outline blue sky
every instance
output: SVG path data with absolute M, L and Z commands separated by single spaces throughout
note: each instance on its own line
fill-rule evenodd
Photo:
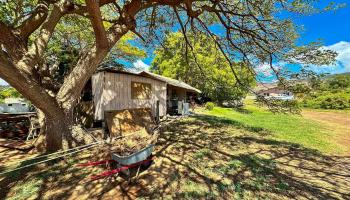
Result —
M 333 73 L 331 74 L 339 73 L 350 72 L 350 5 L 347 1 L 350 0 L 339 0 L 333 1 L 337 3 L 347 3 L 349 4 L 344 8 L 339 9 L 335 11 L 330 11 L 308 16 L 293 15 L 292 18 L 297 25 L 301 27 L 300 36 L 299 40 L 297 41 L 297 45 L 301 45 L 320 40 L 323 43 L 324 47 L 335 51 L 339 54 L 335 65 L 331 66 L 311 66 L 314 71 L 321 73 Z M 150 65 L 153 59 L 152 55 L 149 55 L 146 59 L 138 61 L 135 65 L 145 69 Z M 323 7 L 327 5 L 331 0 L 323 0 L 316 5 Z M 269 65 L 263 65 L 259 67 L 262 71 L 266 70 L 269 75 Z M 285 64 L 281 67 L 298 68 L 295 66 L 292 67 Z M 266 77 L 266 81 L 275 79 L 272 77 Z
M 304 25 L 305 31 L 301 33 L 301 37 L 299 40 L 300 44 L 311 42 L 321 38 L 326 46 L 335 44 L 341 41 L 350 41 L 350 4 L 343 8 L 339 9 L 335 12 L 331 11 L 325 13 L 317 14 L 309 16 L 304 16 L 294 17 L 294 21 L 299 25 Z M 338 0 L 339 3 L 347 2 L 349 0 Z M 324 1 L 321 5 L 325 5 L 328 1 Z
M 314 41 L 321 39 L 325 47 L 333 50 L 338 52 L 337 63 L 333 66 L 313 66 L 313 69 L 318 72 L 337 73 L 350 72 L 350 5 L 345 6 L 347 7 L 338 10 L 309 16 L 294 16 L 293 18 L 297 25 L 302 26 L 304 30 L 300 34 L 300 38 L 297 43 L 301 45 Z M 153 55 L 149 55 L 148 57 L 142 60 L 139 60 L 133 64 L 141 69 L 147 69 L 148 65 L 150 65 L 153 59 Z M 330 0 L 324 0 L 318 5 L 323 6 L 330 2 Z M 334 2 L 341 3 L 350 3 L 349 0 L 338 0 Z M 267 69 L 268 66 L 261 65 L 261 70 Z M 0 86 L 7 83 L 0 79 Z
M 311 15 L 312 16 L 295 17 L 294 20 L 299 26 L 303 26 L 304 30 L 300 33 L 300 37 L 297 44 L 304 44 L 321 39 L 325 47 L 325 48 L 333 50 L 338 53 L 337 61 L 334 66 L 314 66 L 312 67 L 314 71 L 325 73 L 333 73 L 331 74 L 339 73 L 350 72 L 350 4 L 349 0 L 339 0 L 335 2 L 342 3 L 349 3 L 346 7 L 337 10 L 319 14 Z M 322 1 L 321 6 L 327 5 L 326 4 L 331 1 L 327 0 L 326 1 Z

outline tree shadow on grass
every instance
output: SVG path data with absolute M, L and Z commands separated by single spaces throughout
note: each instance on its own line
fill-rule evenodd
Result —
M 58 166 L 41 172 L 34 176 L 24 178 L 28 181 L 34 178 L 39 179 L 35 196 L 53 199 L 65 199 L 69 198 L 90 199 L 133 199 L 140 197 L 154 199 L 165 198 L 188 199 L 220 199 L 261 198 L 276 199 L 287 198 L 298 199 L 302 198 L 311 199 L 349 199 L 350 158 L 344 157 L 327 156 L 313 149 L 309 149 L 297 144 L 274 140 L 266 137 L 270 132 L 260 127 L 251 127 L 236 121 L 218 117 L 199 115 L 192 118 L 164 123 L 155 152 L 156 159 L 154 165 L 140 175 L 139 180 L 130 184 L 119 178 L 115 180 L 104 179 L 91 182 L 88 176 L 100 172 L 104 169 L 80 168 L 73 167 L 76 163 L 96 160 L 98 155 L 91 154 L 85 158 L 73 159 L 71 164 Z
M 1 147 L 0 154 L 1 165 L 0 168 L 0 172 L 4 172 L 12 169 L 24 167 L 24 166 L 32 164 L 35 160 L 21 162 L 17 165 L 14 165 L 10 162 L 12 162 L 16 159 L 25 160 L 26 158 L 26 154 L 29 152 L 23 151 L 19 151 L 19 150 Z M 12 187 L 17 183 L 24 177 L 26 177 L 28 172 L 30 172 L 33 168 L 34 167 L 29 167 L 24 169 L 10 172 L 2 175 L 0 175 L 0 199 L 5 199 L 5 198 Z M 9 167 L 7 164 L 10 163 Z
M 192 195 L 197 198 L 199 194 L 206 198 L 226 198 L 231 195 L 238 198 L 254 193 L 252 198 L 257 196 L 271 198 L 300 198 L 333 199 L 346 199 L 350 198 L 349 192 L 350 184 L 348 180 L 350 176 L 350 169 L 345 167 L 350 164 L 350 158 L 343 157 L 326 156 L 316 150 L 303 147 L 297 144 L 269 139 L 264 137 L 268 131 L 260 127 L 251 127 L 236 121 L 218 117 L 200 115 L 194 117 L 194 121 L 181 121 L 173 123 L 163 134 L 159 143 L 161 147 L 158 152 L 158 156 L 167 160 L 177 166 L 182 166 L 192 176 L 191 181 L 206 186 L 209 192 L 197 193 L 180 193 L 186 197 Z M 227 126 L 231 126 L 248 131 L 243 134 L 235 135 L 226 131 Z M 161 197 L 166 192 L 166 187 L 157 191 L 158 196 L 154 192 L 151 197 Z M 196 152 L 206 149 L 207 155 L 195 158 Z M 214 133 L 208 134 L 205 129 L 215 128 Z M 207 176 L 206 169 L 213 171 L 211 175 Z M 180 156 L 182 151 L 189 156 Z M 225 178 L 233 181 L 229 183 L 225 182 Z M 189 130 L 189 127 L 197 127 Z M 222 177 L 219 179 L 211 177 Z M 197 162 L 198 158 L 202 161 Z
M 232 108 L 237 112 L 238 112 L 242 114 L 250 114 L 254 113 L 250 110 L 246 109 L 243 107 L 240 107 L 236 108 Z
M 260 134 L 261 135 L 267 135 L 271 133 L 269 130 L 262 127 L 256 126 L 251 126 L 241 122 L 234 120 L 226 118 L 221 117 L 217 117 L 205 115 L 196 115 L 192 117 L 194 118 L 194 119 L 199 121 L 199 123 L 202 122 L 202 125 L 209 127 L 221 127 L 229 125 L 233 126 L 236 128 L 240 129 L 244 129 L 244 130 Z
M 59 175 L 54 173 L 54 169 L 58 167 L 57 164 L 61 160 L 55 160 L 39 165 L 31 165 L 47 159 L 47 157 L 38 156 L 28 159 L 28 152 L 12 150 L 12 153 L 7 155 L 8 156 L 7 161 L 11 163 L 7 166 L 5 161 L 4 165 L 0 166 L 0 172 L 10 171 L 9 172 L 0 176 L 0 187 L 1 191 L 0 195 L 0 199 L 6 199 L 13 188 L 20 185 L 14 193 L 18 195 L 17 199 L 26 199 L 35 196 L 39 197 L 38 195 L 43 182 L 50 176 Z M 20 155 L 20 159 L 18 161 L 10 158 L 15 155 Z M 1 153 L 1 157 L 6 156 L 6 155 L 2 154 Z M 6 151 L 11 151 L 11 149 L 7 149 Z

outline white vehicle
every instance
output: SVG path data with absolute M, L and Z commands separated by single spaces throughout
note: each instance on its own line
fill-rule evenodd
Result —
M 19 113 L 23 113 L 30 112 L 30 108 L 28 104 L 23 99 L 15 98 L 7 98 L 3 104 L 0 104 L 0 113 L 12 113 L 10 114 Z

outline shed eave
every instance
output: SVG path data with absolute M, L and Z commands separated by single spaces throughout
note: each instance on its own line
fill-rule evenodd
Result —
M 166 77 L 160 75 L 145 71 L 143 71 L 138 74 L 140 75 L 150 77 L 154 79 L 156 79 L 167 83 L 167 85 L 170 85 L 176 87 L 182 88 L 192 92 L 199 93 L 201 93 L 201 91 L 196 88 L 193 87 L 184 82 L 170 78 Z

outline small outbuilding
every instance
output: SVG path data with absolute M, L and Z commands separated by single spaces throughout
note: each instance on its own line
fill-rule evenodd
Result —
M 273 88 L 264 89 L 266 90 L 261 90 L 257 92 L 257 95 L 263 97 L 267 99 L 287 100 L 293 100 L 294 98 L 294 97 L 293 93 L 287 90 L 282 89 L 278 87 L 271 87 Z
M 0 104 L 0 113 L 13 113 L 11 114 L 17 113 L 21 113 L 30 112 L 30 109 L 28 104 L 24 99 L 20 98 L 6 98 L 4 101 L 4 103 Z
M 102 69 L 93 75 L 84 88 L 81 99 L 79 111 L 84 115 L 87 115 L 86 119 L 82 119 L 85 125 L 88 118 L 93 118 L 93 121 L 101 121 L 105 120 L 105 113 L 109 111 L 143 108 L 150 108 L 154 118 L 164 116 L 169 113 L 186 114 L 189 109 L 189 102 L 198 95 L 201 91 L 183 82 L 149 72 L 145 71 L 137 73 L 106 68 L 108 69 Z

